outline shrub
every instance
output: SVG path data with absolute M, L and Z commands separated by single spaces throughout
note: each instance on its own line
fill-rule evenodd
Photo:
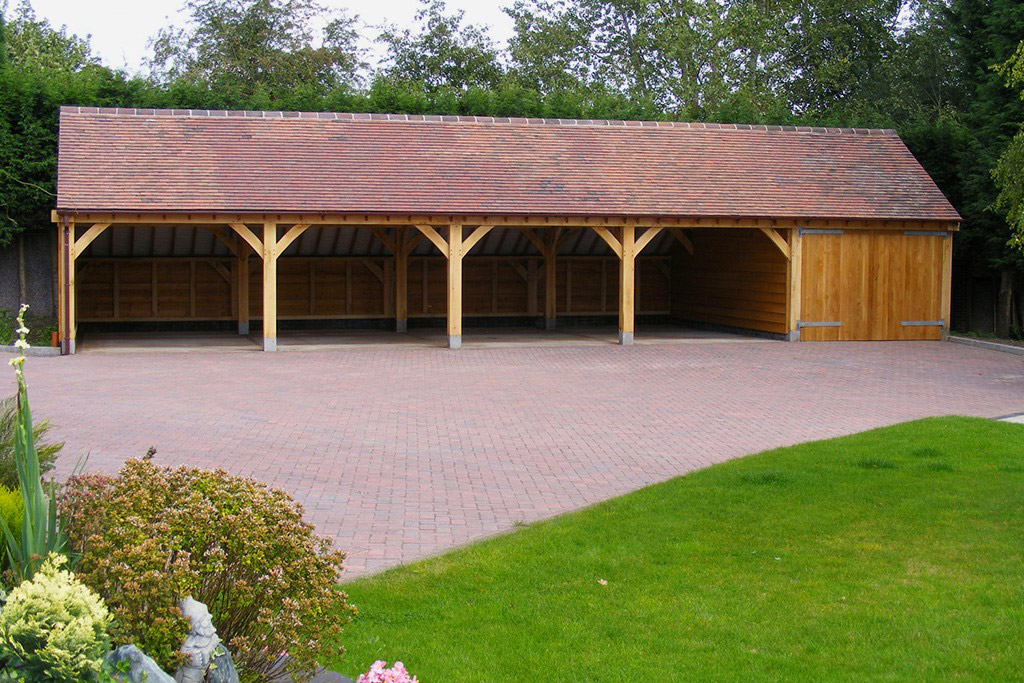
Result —
M 285 493 L 250 479 L 235 477 L 223 471 L 159 467 L 148 461 L 127 461 L 116 477 L 94 475 L 72 478 L 65 489 L 62 503 L 72 549 L 81 552 L 79 576 L 107 600 L 115 616 L 114 639 L 120 643 L 134 642 L 168 669 L 187 629 L 175 604 L 187 594 L 208 605 L 219 635 L 230 648 L 243 680 L 260 681 L 290 674 L 303 681 L 317 672 L 317 662 L 336 655 L 341 628 L 356 613 L 337 586 L 343 555 L 332 550 L 330 540 L 315 536 L 311 525 L 302 520 L 302 508 Z
M 23 351 L 30 347 L 26 340 L 29 330 L 25 327 L 24 316 L 29 306 L 22 304 L 17 318 L 19 339 L 14 342 L 21 352 L 8 362 L 14 369 L 18 389 L 13 425 L 13 461 L 23 508 L 21 528 L 10 528 L 0 516 L 0 528 L 3 532 L 11 572 L 17 580 L 23 581 L 31 578 L 44 560 L 54 552 L 63 552 L 65 537 L 57 516 L 57 507 L 52 484 L 44 489 L 39 454 L 35 444 L 35 436 L 24 375 L 25 356 Z
M 21 527 L 24 513 L 22 499 L 20 493 L 17 489 L 12 490 L 0 485 L 0 519 L 11 529 L 17 529 Z M 6 554 L 0 555 L 0 571 L 5 571 L 10 569 L 9 559 Z
M 11 345 L 15 338 L 15 326 L 14 321 L 8 309 L 0 309 L 0 345 Z
M 12 489 L 18 488 L 18 478 L 14 455 L 14 438 L 17 415 L 17 396 L 0 400 L 0 485 Z M 64 442 L 49 444 L 41 443 L 50 429 L 49 420 L 42 420 L 35 422 L 32 429 L 35 446 L 38 454 L 40 473 L 45 474 L 52 470 L 59 453 L 64 446 Z
M 19 678 L 29 681 L 51 681 L 55 683 L 73 683 L 96 680 L 101 669 L 103 657 L 109 648 L 107 629 L 109 622 L 108 611 L 99 597 L 75 578 L 72 573 L 61 569 L 67 558 L 56 554 L 50 556 L 40 567 L 31 580 L 23 582 L 12 591 L 0 615 L 0 657 L 6 670 L 15 672 Z

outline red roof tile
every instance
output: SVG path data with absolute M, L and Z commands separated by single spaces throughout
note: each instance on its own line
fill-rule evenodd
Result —
M 174 111 L 64 107 L 60 116 L 58 209 L 85 211 L 296 212 L 434 214 L 533 214 L 583 216 L 642 216 L 922 220 L 957 221 L 961 219 L 894 131 L 880 130 L 680 123 L 279 112 Z

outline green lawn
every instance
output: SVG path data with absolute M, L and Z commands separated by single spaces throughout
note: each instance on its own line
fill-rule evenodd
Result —
M 353 676 L 376 659 L 401 660 L 425 683 L 492 681 L 859 680 L 1022 679 L 1024 656 L 1024 426 L 968 418 L 942 418 L 914 422 L 842 438 L 762 453 L 716 466 L 438 557 L 345 585 L 361 614 L 343 638 L 349 652 L 332 667 Z

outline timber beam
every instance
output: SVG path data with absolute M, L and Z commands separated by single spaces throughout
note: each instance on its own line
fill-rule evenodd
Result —
M 77 303 L 76 262 L 78 258 L 111 224 L 110 222 L 94 222 L 81 236 L 77 236 L 76 222 L 70 217 L 62 218 L 58 228 L 58 334 L 61 341 L 61 354 L 73 354 L 76 348 L 77 326 Z
M 670 234 L 676 239 L 691 256 L 694 255 L 694 246 L 688 235 L 686 234 L 685 230 L 678 228 L 669 229 Z
M 788 261 L 791 257 L 791 251 L 790 246 L 775 228 L 760 228 L 761 232 L 767 236 Z
M 589 227 L 600 226 L 615 228 L 628 224 L 672 228 L 764 228 L 787 229 L 792 227 L 849 229 L 936 230 L 959 231 L 959 223 L 948 221 L 834 219 L 811 219 L 776 217 L 720 217 L 618 216 L 575 216 L 484 214 L 455 214 L 433 215 L 364 213 L 357 214 L 317 213 L 221 213 L 197 212 L 98 212 L 63 209 L 51 212 L 52 221 L 58 223 L 64 215 L 80 224 L 95 223 L 159 225 L 214 224 L 236 224 L 273 222 L 282 224 L 394 226 L 399 225 L 489 225 L 499 227 Z
M 77 259 L 92 242 L 110 226 L 110 223 L 97 223 L 88 228 L 82 236 L 75 239 L 72 255 L 73 259 Z
M 209 228 L 210 232 L 214 235 L 215 239 L 225 246 L 231 254 L 237 257 L 238 255 L 238 240 L 239 238 L 233 239 L 222 226 L 213 226 Z
M 459 223 L 452 223 L 447 226 L 446 237 L 442 235 L 432 224 L 415 224 L 414 226 L 422 236 L 430 240 L 447 259 L 447 320 L 448 348 L 453 349 L 460 349 L 462 344 L 463 293 L 463 260 L 467 252 L 481 240 L 494 226 L 490 225 L 480 225 L 466 238 L 463 233 L 463 225 Z
M 635 328 L 636 258 L 663 230 L 663 226 L 649 226 L 638 237 L 636 225 L 624 225 L 618 231 L 618 235 L 603 225 L 592 229 L 604 240 L 619 259 L 620 264 L 619 281 L 619 345 L 630 345 L 634 343 Z
M 263 245 L 259 237 L 246 225 L 242 223 L 228 223 L 229 227 L 253 249 L 258 254 L 263 254 Z

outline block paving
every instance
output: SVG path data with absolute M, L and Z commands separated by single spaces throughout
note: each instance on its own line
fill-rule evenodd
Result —
M 562 344 L 449 350 L 403 346 L 286 352 L 82 354 L 63 358 L 30 358 L 27 369 L 34 417 L 51 419 L 54 437 L 67 441 L 58 472 L 66 477 L 77 460 L 88 453 L 88 470 L 114 472 L 123 461 L 156 446 L 160 464 L 220 467 L 282 487 L 302 502 L 318 530 L 347 552 L 349 577 L 422 558 L 529 522 L 569 511 L 690 471 L 764 449 L 850 433 L 925 416 L 954 414 L 995 417 L 1024 412 L 1024 357 L 942 342 L 806 343 L 687 343 L 625 347 Z M 14 393 L 9 372 L 0 383 L 2 394 Z

